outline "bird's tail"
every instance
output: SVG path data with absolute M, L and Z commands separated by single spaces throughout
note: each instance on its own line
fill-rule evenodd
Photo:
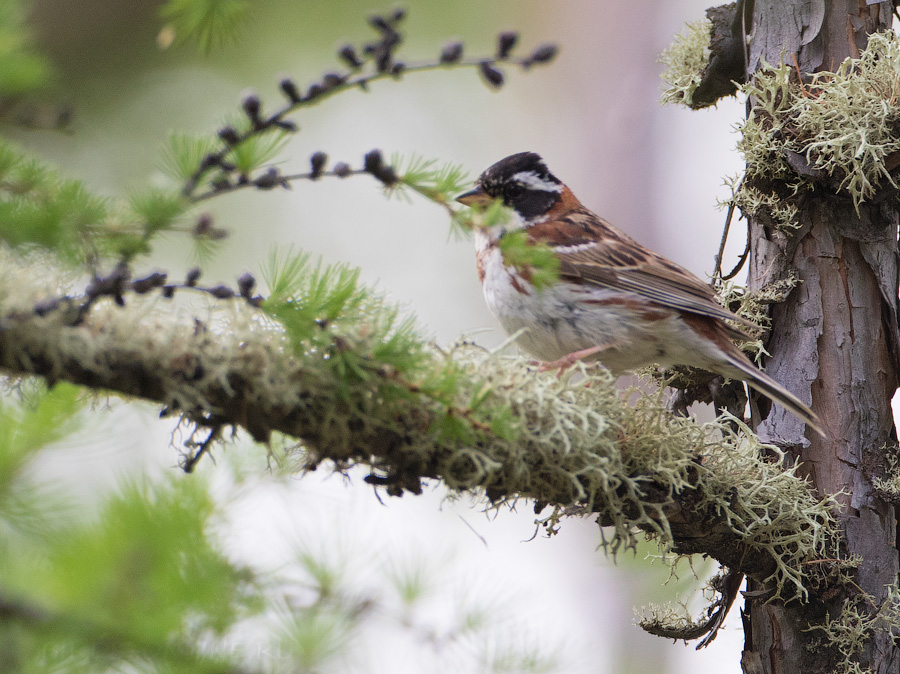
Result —
M 741 352 L 730 354 L 728 359 L 730 364 L 741 372 L 741 379 L 745 380 L 747 384 L 783 407 L 803 421 L 811 428 L 822 437 L 826 437 L 821 421 L 817 415 L 805 404 L 776 381 L 753 365 Z

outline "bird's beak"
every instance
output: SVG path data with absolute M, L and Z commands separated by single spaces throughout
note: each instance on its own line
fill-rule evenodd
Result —
M 456 201 L 467 206 L 472 206 L 476 205 L 487 206 L 491 204 L 493 200 L 490 196 L 479 187 L 462 194 L 456 198 Z

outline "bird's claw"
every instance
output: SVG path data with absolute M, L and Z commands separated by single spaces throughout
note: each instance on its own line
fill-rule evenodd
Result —
M 557 379 L 561 378 L 565 371 L 579 361 L 585 358 L 595 354 L 605 349 L 605 346 L 600 345 L 570 353 L 554 361 L 545 362 L 541 361 L 531 361 L 530 365 L 536 365 L 539 372 L 543 372 L 557 370 Z

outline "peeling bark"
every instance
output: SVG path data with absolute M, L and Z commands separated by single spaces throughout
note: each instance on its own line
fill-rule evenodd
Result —
M 789 63 L 791 54 L 796 54 L 801 72 L 812 72 L 820 69 L 824 56 L 821 29 L 825 16 L 826 0 L 756 0 L 754 4 L 752 39 L 749 45 L 748 74 L 752 75 L 764 62 L 777 65 L 783 58 Z

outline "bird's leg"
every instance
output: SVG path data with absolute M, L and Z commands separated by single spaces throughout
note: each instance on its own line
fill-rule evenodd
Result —
M 609 347 L 607 345 L 598 345 L 570 353 L 552 362 L 547 362 L 533 361 L 533 364 L 538 365 L 538 372 L 557 370 L 557 378 L 560 378 L 564 372 L 578 361 L 602 351 Z

